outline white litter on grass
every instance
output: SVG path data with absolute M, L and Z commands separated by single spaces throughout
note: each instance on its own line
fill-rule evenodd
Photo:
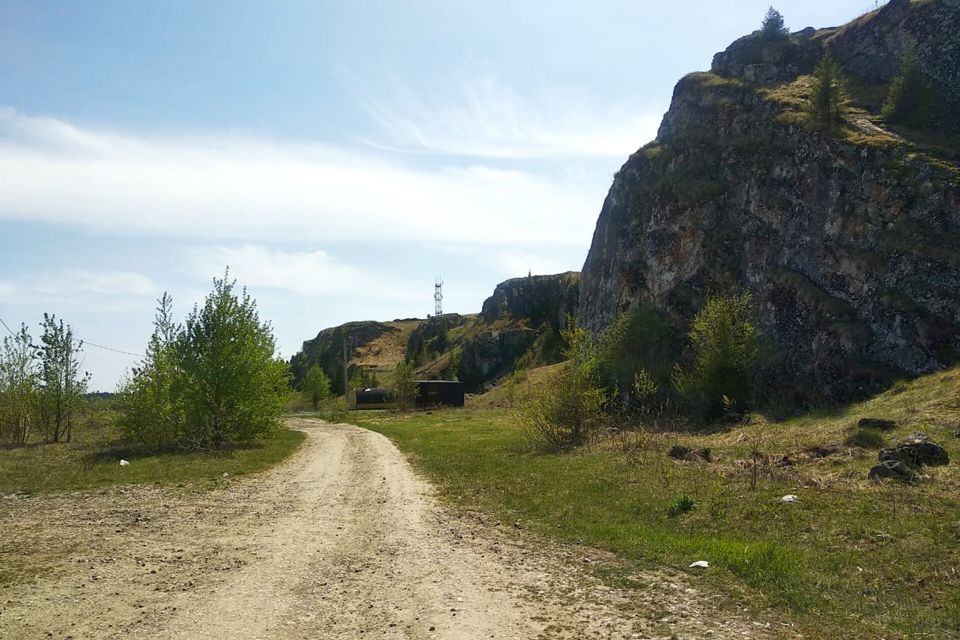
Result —
M 124 459 L 121 459 L 119 464 L 121 465 L 119 466 L 129 466 L 130 464 L 130 462 Z
M 780 498 L 780 502 L 785 503 L 793 503 L 798 501 L 799 499 L 797 495 L 789 494 Z
M 689 568 L 709 568 L 709 562 L 704 560 L 700 560 L 694 562 L 689 565 Z

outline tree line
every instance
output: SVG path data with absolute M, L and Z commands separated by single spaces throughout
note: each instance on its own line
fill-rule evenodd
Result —
M 8 444 L 21 445 L 38 438 L 51 443 L 70 442 L 73 437 L 78 411 L 86 390 L 89 375 L 79 369 L 83 343 L 75 338 L 72 328 L 53 315 L 44 314 L 39 342 L 35 342 L 27 326 L 22 324 L 19 330 L 4 338 L 0 350 L 0 441 Z

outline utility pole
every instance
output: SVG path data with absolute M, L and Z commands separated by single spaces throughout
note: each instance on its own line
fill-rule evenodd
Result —
M 345 334 L 343 341 L 343 383 L 345 404 L 349 402 L 348 394 L 349 390 L 349 377 L 348 368 L 349 358 L 348 341 L 352 343 L 352 336 L 346 336 Z

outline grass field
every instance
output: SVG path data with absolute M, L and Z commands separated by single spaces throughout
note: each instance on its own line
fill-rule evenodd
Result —
M 571 454 L 543 453 L 531 449 L 514 413 L 507 409 L 442 411 L 401 416 L 390 414 L 354 415 L 355 422 L 391 437 L 437 485 L 445 498 L 459 507 L 483 510 L 551 538 L 608 549 L 637 566 L 669 566 L 685 570 L 692 561 L 704 559 L 712 563 L 704 579 L 715 588 L 762 608 L 772 607 L 798 622 L 808 638 L 960 638 L 960 475 L 955 468 L 960 442 L 952 433 L 960 428 L 960 371 L 953 370 L 897 386 L 873 400 L 826 414 L 775 422 L 757 417 L 747 424 L 711 435 L 662 432 L 611 436 Z M 863 416 L 894 418 L 899 426 L 880 437 L 891 445 L 911 431 L 922 430 L 948 449 L 954 464 L 925 471 L 931 478 L 914 486 L 876 485 L 864 479 L 877 451 L 846 443 Z M 680 462 L 665 455 L 671 444 L 712 448 L 713 462 Z M 780 502 L 785 493 L 799 496 L 797 503 Z M 786 455 L 791 466 L 776 465 Z
M 24 447 L 0 448 L 0 496 L 15 493 L 31 493 L 88 489 L 113 484 L 137 484 L 141 483 L 184 484 L 222 477 L 224 473 L 237 475 L 264 470 L 291 455 L 304 439 L 303 433 L 286 429 L 277 429 L 269 438 L 251 446 L 216 452 L 180 452 L 158 455 L 148 454 L 118 443 L 109 415 L 100 412 L 94 420 L 78 428 L 73 442 L 68 444 L 31 444 Z M 121 467 L 120 459 L 127 459 L 131 464 Z

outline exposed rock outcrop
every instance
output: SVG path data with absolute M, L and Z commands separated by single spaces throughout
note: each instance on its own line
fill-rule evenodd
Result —
M 618 173 L 603 205 L 582 275 L 579 320 L 597 334 L 620 312 L 648 301 L 665 310 L 679 328 L 685 327 L 708 293 L 739 288 L 752 292 L 762 327 L 780 349 L 783 385 L 838 400 L 871 390 L 897 372 L 921 374 L 960 360 L 960 169 L 949 161 L 936 160 L 887 138 L 871 145 L 841 136 L 827 136 L 781 116 L 784 107 L 759 86 L 714 74 L 698 73 L 680 80 L 655 141 L 631 156 Z M 848 61 L 858 59 L 855 34 L 865 29 L 879 41 L 895 42 L 908 26 L 923 51 L 933 45 L 921 39 L 935 31 L 934 18 L 946 23 L 957 18 L 960 8 L 953 0 L 932 0 L 902 9 L 888 8 L 820 38 L 809 34 L 791 37 L 788 51 L 769 64 L 781 64 L 775 75 L 780 81 L 815 64 L 801 40 L 832 42 Z M 734 46 L 714 63 L 718 71 L 743 76 L 748 65 Z M 907 12 L 899 21 L 885 18 L 893 10 Z M 952 87 L 950 70 L 940 75 Z
M 712 73 L 727 78 L 740 78 L 752 83 L 761 84 L 789 81 L 800 75 L 811 73 L 823 54 L 823 34 L 809 28 L 787 37 L 775 39 L 767 38 L 760 32 L 745 36 L 732 43 L 726 50 L 715 55 L 711 67 Z
M 576 314 L 579 298 L 580 274 L 575 271 L 552 275 L 540 275 L 509 279 L 497 285 L 492 296 L 484 300 L 481 316 L 488 324 L 504 318 L 528 321 L 528 325 L 534 328 L 548 322 L 556 328 L 563 328 L 567 315 Z
M 530 349 L 536 337 L 536 331 L 527 328 L 519 327 L 510 329 L 487 331 L 479 334 L 463 344 L 458 371 L 458 379 L 476 392 L 483 390 L 483 384 L 492 381 L 513 369 L 516 360 Z

